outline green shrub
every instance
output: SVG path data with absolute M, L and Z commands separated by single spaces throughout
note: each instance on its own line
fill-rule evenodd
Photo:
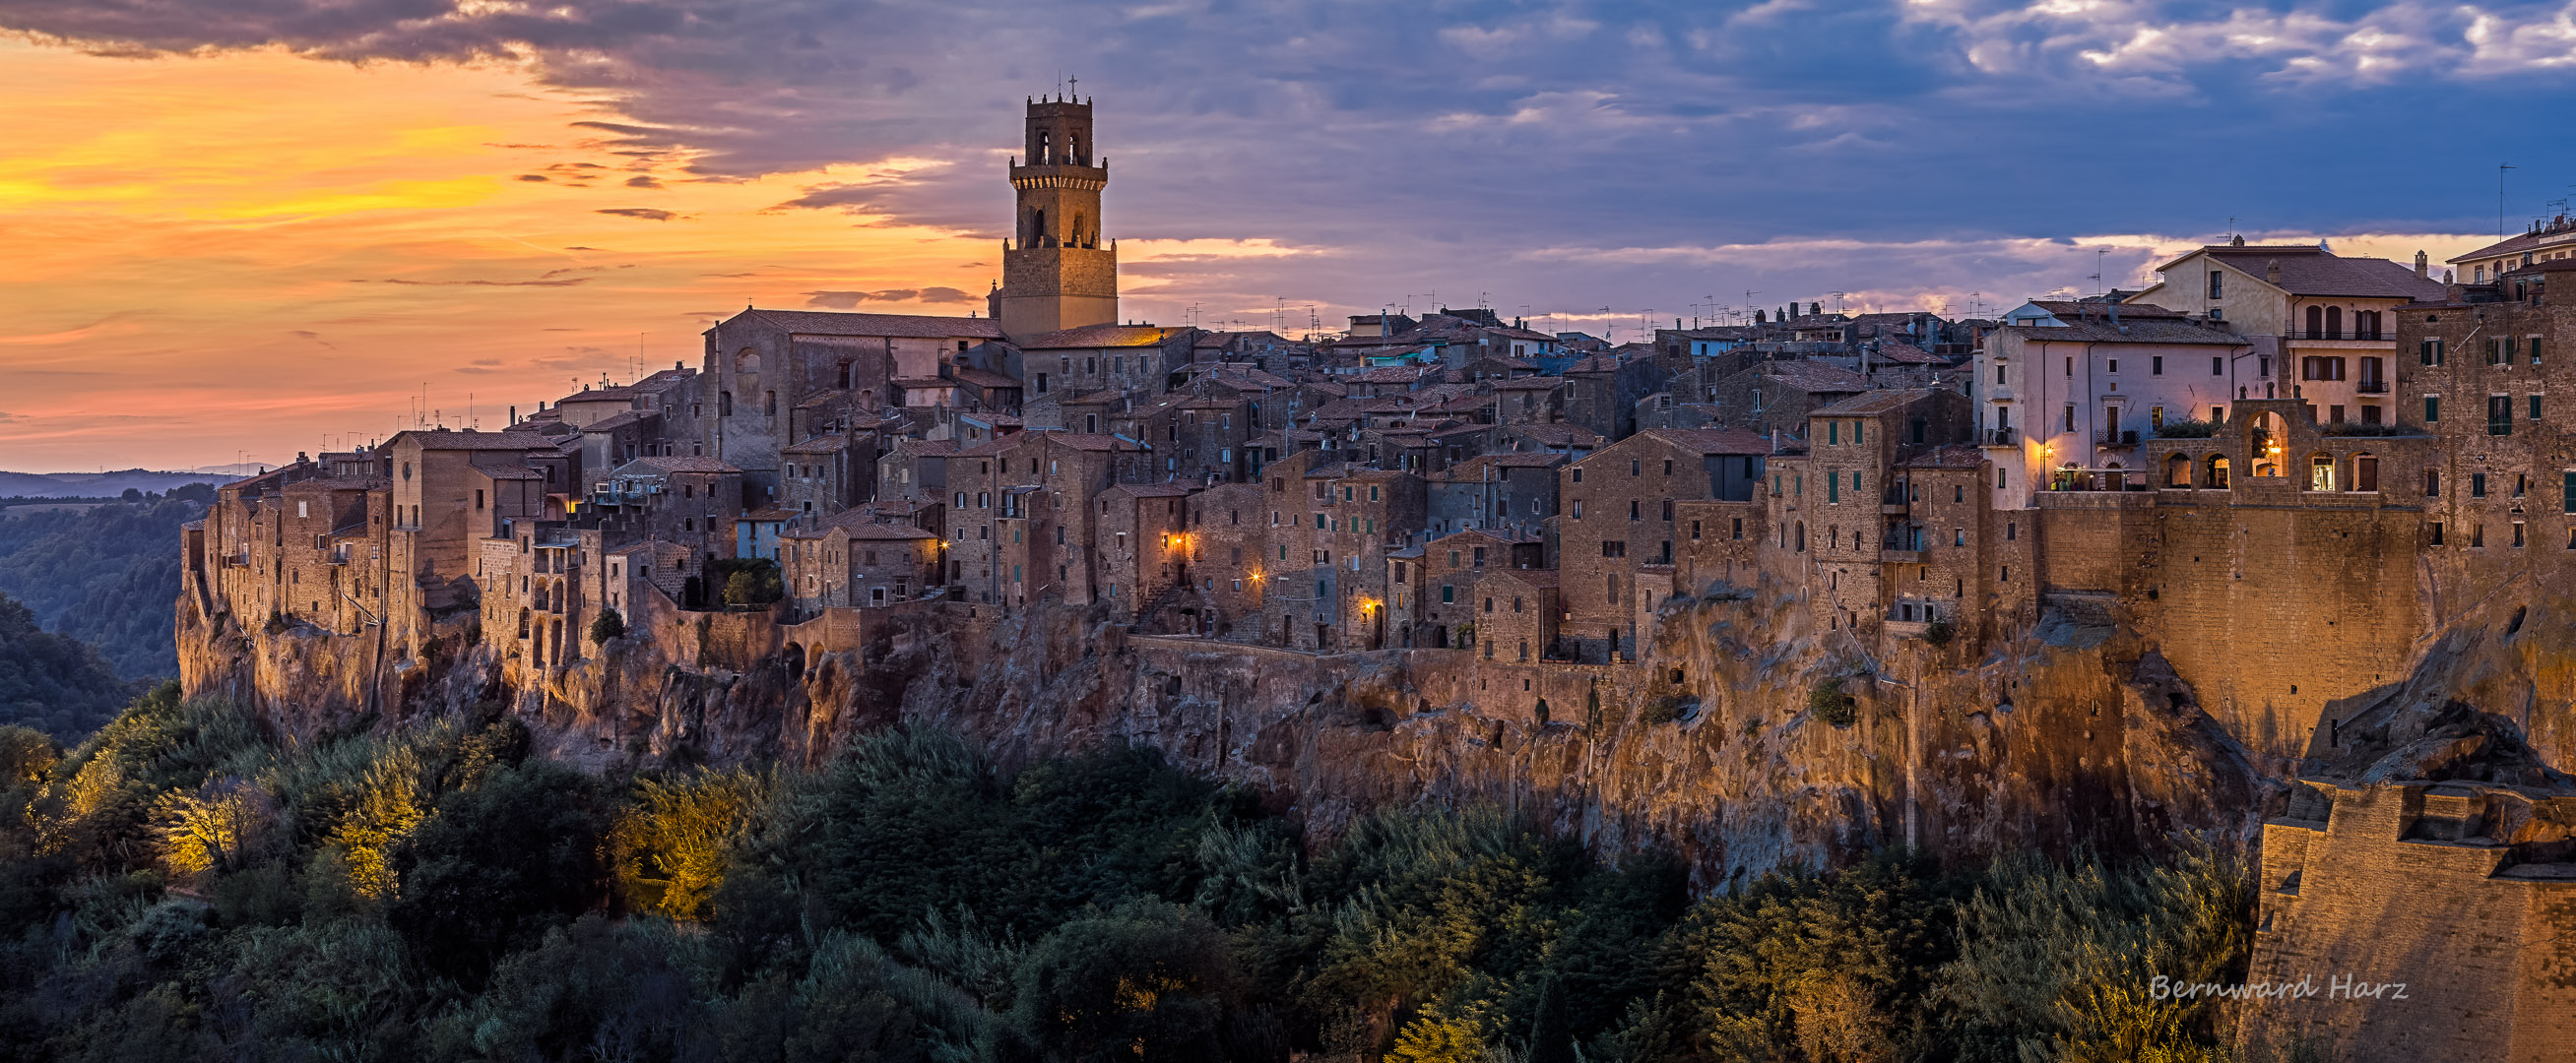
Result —
M 603 644 L 610 640 L 621 637 L 625 634 L 625 626 L 621 614 L 613 608 L 604 608 L 590 625 L 588 635 L 593 644 Z
M 2218 428 L 2217 422 L 2208 420 L 2180 419 L 2168 419 L 2154 429 L 2154 436 L 2158 438 L 2211 438 Z
M 1678 691 L 1670 691 L 1657 696 L 1648 701 L 1641 711 L 1642 722 L 1650 725 L 1668 723 L 1684 718 L 1696 704 L 1696 698 Z
M 1955 631 L 1948 620 L 1935 620 L 1928 625 L 1923 636 L 1926 641 L 1936 647 L 1946 646 L 1954 637 Z
M 1854 698 L 1842 690 L 1843 677 L 1836 677 L 1819 683 L 1810 693 L 1808 701 L 1809 709 L 1816 718 L 1838 728 L 1847 728 L 1855 722 L 1857 704 Z
M 784 586 L 778 564 L 770 559 L 752 558 L 748 559 L 720 559 L 710 564 L 710 575 L 719 582 L 723 602 L 728 605 L 765 605 L 775 603 L 785 596 Z

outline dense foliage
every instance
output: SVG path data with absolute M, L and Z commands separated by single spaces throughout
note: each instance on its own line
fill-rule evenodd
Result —
M 43 631 L 26 605 L 0 593 L 0 724 L 17 724 L 69 740 L 88 733 L 115 716 L 136 691 L 133 683 L 119 677 L 94 647 L 76 639 Z
M 1647 857 L 1608 867 L 1491 811 L 1374 816 L 1313 853 L 1245 793 L 1199 782 L 1126 750 L 999 772 L 954 735 L 925 729 L 877 732 L 822 771 L 692 771 L 603 780 L 535 760 L 512 722 L 470 721 L 280 744 L 224 704 L 185 705 L 165 686 L 68 754 L 33 732 L 0 728 L 0 1059 L 161 1060 L 1201 1060 L 1594 1061 L 2197 1060 L 2218 1058 L 2210 1007 L 2144 999 L 2151 972 L 2211 981 L 2242 962 L 2247 891 L 2234 863 L 2210 852 L 2136 866 L 2016 858 L 1975 873 L 1944 873 L 1890 854 L 1828 876 L 1774 875 L 1692 903 L 1678 867 Z
M 48 510 L 34 505 L 0 513 L 0 592 L 21 600 L 46 629 L 97 645 L 118 673 L 128 678 L 166 677 L 177 673 L 173 633 L 175 604 L 180 588 L 179 526 L 204 514 L 211 489 L 195 489 L 171 497 L 102 504 L 82 510 Z

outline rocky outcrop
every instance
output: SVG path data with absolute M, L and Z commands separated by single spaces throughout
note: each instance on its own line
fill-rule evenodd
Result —
M 372 712 L 384 720 L 497 709 L 524 720 L 547 755 L 600 770 L 651 762 L 823 761 L 856 733 L 910 719 L 956 727 L 1007 763 L 1111 744 L 1151 746 L 1185 769 L 1251 786 L 1321 836 L 1384 804 L 1493 802 L 1612 854 L 1659 847 L 1682 858 L 1705 887 L 1783 866 L 1825 866 L 1908 841 L 1957 859 L 2028 846 L 2149 848 L 2182 831 L 2248 836 L 2275 792 L 2160 656 L 2110 616 L 2052 609 L 2038 626 L 1981 649 L 1905 638 L 1882 650 L 1812 623 L 1813 612 L 1774 586 L 1673 599 L 1640 660 L 1627 665 L 1495 665 L 1458 650 L 1401 650 L 1326 656 L 1190 638 L 1131 635 L 1092 611 L 1045 608 L 996 623 L 928 610 L 880 620 L 854 649 L 804 650 L 785 638 L 736 637 L 715 648 L 683 634 L 615 639 L 566 667 L 536 670 L 472 642 L 464 624 L 381 666 L 372 640 L 302 631 L 248 631 L 182 614 L 180 635 L 191 693 L 228 693 L 256 704 L 277 727 L 308 732 Z

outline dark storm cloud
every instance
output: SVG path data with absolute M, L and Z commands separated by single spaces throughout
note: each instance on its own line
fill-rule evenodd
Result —
M 930 5 L 838 0 L 570 0 L 542 5 L 457 4 L 440 0 L 0 0 L 0 25 L 123 54 L 281 45 L 322 59 L 424 61 L 527 57 L 546 83 L 614 101 L 614 113 L 579 130 L 637 158 L 685 158 L 700 178 L 733 179 L 833 165 L 932 160 L 895 178 L 812 186 L 775 209 L 833 210 L 974 234 L 996 227 L 1022 96 L 1053 91 L 1062 67 L 1100 102 L 1099 149 L 1111 163 L 1108 236 L 1157 239 L 1262 238 L 1346 251 L 1324 272 L 1314 255 L 1137 263 L 1168 284 L 1143 298 L 1320 299 L 1367 307 L 1428 288 L 1557 305 L 1721 303 L 1712 289 L 1853 290 L 1935 280 L 1964 287 L 2071 283 L 2091 271 L 2088 255 L 2026 239 L 2090 233 L 2217 234 L 2233 214 L 2265 230 L 2476 229 L 2492 222 L 2492 187 L 2446 167 L 2356 167 L 2354 150 L 2403 127 L 2431 157 L 2511 157 L 2540 190 L 2576 179 L 2576 142 L 2532 136 L 2528 116 L 2568 110 L 2576 57 L 2556 0 L 2465 8 L 2417 0 L 2360 0 L 2321 8 L 2280 0 L 2213 6 L 2186 0 L 2102 0 L 2074 6 L 1981 0 L 1789 0 L 1596 4 L 1473 0 L 1403 9 L 1316 0 L 1033 5 L 986 0 Z M 605 213 L 667 222 L 670 211 L 619 207 Z

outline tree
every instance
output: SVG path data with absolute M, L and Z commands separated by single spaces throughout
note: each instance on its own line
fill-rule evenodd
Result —
M 1227 1058 L 1219 1040 L 1223 1020 L 1240 998 L 1239 977 L 1223 933 L 1202 914 L 1177 905 L 1142 900 L 1068 922 L 1031 950 L 1021 963 L 1013 1014 L 1023 1033 L 1074 1060 L 1197 1060 Z
M 591 641 L 595 644 L 603 644 L 610 640 L 621 637 L 625 634 L 625 625 L 621 615 L 615 608 L 603 608 L 590 626 L 588 634 Z

